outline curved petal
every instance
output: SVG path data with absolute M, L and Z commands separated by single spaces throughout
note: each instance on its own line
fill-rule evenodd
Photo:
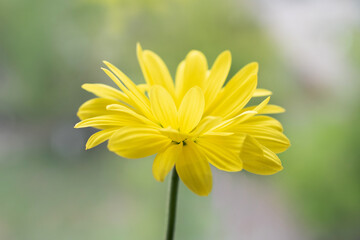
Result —
M 190 132 L 191 131 L 197 126 L 201 119 L 203 114 L 205 103 L 204 97 L 201 88 L 200 88 L 196 86 L 192 88 L 187 92 L 182 101 L 178 112 L 180 131 L 186 133 Z
M 272 95 L 272 92 L 270 90 L 258 88 L 254 91 L 253 97 L 259 97 L 268 96 Z
M 148 99 L 146 97 L 137 86 L 134 82 L 133 82 L 119 69 L 110 63 L 106 61 L 103 61 L 104 64 L 112 71 L 125 87 L 135 95 L 138 100 L 144 103 L 148 103 Z
M 281 113 L 285 112 L 285 109 L 279 106 L 275 105 L 267 104 L 269 105 L 267 105 L 259 111 L 257 112 L 260 114 L 274 114 Z M 252 110 L 256 108 L 256 106 L 252 106 L 250 107 L 245 108 L 241 111 L 247 111 Z
M 156 85 L 160 85 L 164 87 L 174 98 L 175 92 L 174 83 L 168 69 L 166 65 L 160 57 L 152 51 L 148 50 L 143 51 L 140 44 L 138 42 L 137 47 L 137 55 L 139 63 L 145 79 L 149 86 Z
M 176 105 L 179 106 L 181 102 L 182 99 L 180 97 L 180 91 L 182 87 L 181 88 L 182 84 L 183 86 L 184 78 L 185 60 L 181 61 L 177 68 L 175 78 L 175 85 L 176 99 Z
M 163 86 L 173 97 L 175 92 L 174 83 L 167 67 L 161 58 L 153 52 L 146 49 L 143 53 L 143 57 L 144 63 L 150 78 L 152 79 L 153 84 L 161 85 L 162 86 Z
M 163 149 L 167 148 L 171 142 L 171 140 L 160 133 L 156 130 L 151 128 L 141 127 L 123 127 L 113 134 L 109 141 L 108 147 L 110 151 L 112 151 L 121 156 L 127 158 L 141 158 L 149 156 L 163 151 Z
M 149 85 L 147 84 L 138 84 L 137 86 L 140 91 L 144 94 L 149 91 Z
M 253 95 L 257 85 L 257 81 L 258 63 L 252 63 L 247 65 L 238 72 L 229 82 L 224 88 L 220 95 L 217 98 L 212 105 L 206 112 L 205 115 L 210 115 L 221 116 L 225 118 L 230 118 L 238 115 L 242 108 L 246 105 Z
M 239 153 L 242 143 L 244 139 L 244 136 L 234 135 L 228 136 L 204 136 L 200 137 L 195 141 L 200 146 L 207 157 L 207 159 L 212 165 L 221 170 L 226 171 L 232 172 L 237 171 L 242 171 L 242 161 L 240 160 Z
M 159 85 L 156 85 L 151 88 L 150 93 L 150 98 L 151 108 L 153 113 L 159 121 L 164 128 L 166 128 L 170 126 L 174 129 L 178 129 L 178 118 L 177 109 L 172 97 L 171 96 L 163 87 Z
M 176 79 L 179 80 L 183 80 L 181 81 L 176 84 L 178 88 L 177 90 L 179 95 L 178 96 L 179 99 L 182 99 L 184 95 L 188 92 L 188 90 L 195 86 L 199 86 L 199 87 L 203 88 L 204 84 L 204 82 L 207 72 L 208 69 L 206 57 L 199 51 L 194 50 L 190 51 L 186 57 L 185 62 L 183 77 L 180 79 Z
M 240 114 L 242 117 L 237 119 L 237 124 L 239 124 L 244 121 L 251 118 L 257 114 L 263 111 L 264 107 L 265 109 L 267 105 L 270 100 L 270 97 L 268 97 L 264 100 L 258 105 L 253 108 L 243 112 Z M 243 114 L 246 112 L 254 112 L 251 114 Z
M 227 77 L 231 64 L 231 55 L 230 51 L 224 51 L 217 57 L 211 69 L 209 77 L 206 80 L 206 82 L 204 86 L 204 91 L 206 106 L 209 107 L 211 103 L 212 103 L 220 91 Z
M 270 127 L 260 126 L 252 126 L 240 125 L 237 131 L 248 134 L 255 138 L 258 142 L 268 148 L 272 151 L 276 153 L 279 153 L 285 151 L 290 146 L 290 142 L 288 138 L 280 131 L 276 129 Z
M 175 163 L 177 172 L 180 178 L 187 187 L 192 191 L 197 194 L 201 196 L 207 196 L 211 192 L 212 186 L 212 175 L 210 166 L 204 154 L 196 145 L 196 144 L 190 141 L 187 141 L 179 158 Z
M 257 112 L 255 111 L 246 111 L 232 118 L 222 122 L 216 126 L 212 129 L 210 130 L 217 132 L 233 132 L 238 128 L 239 124 L 242 120 L 244 118 L 248 115 L 254 116 Z
M 150 76 L 145 64 L 143 57 L 143 51 L 141 46 L 140 43 L 137 43 L 137 49 L 136 47 L 138 61 L 143 74 L 146 82 L 149 86 L 151 86 L 155 83 L 151 80 L 153 80 Z
M 267 116 L 255 116 L 251 118 L 243 122 L 242 121 L 242 125 L 249 125 L 249 127 L 254 126 L 270 127 L 282 132 L 283 130 L 282 124 L 277 120 L 271 117 Z
M 148 118 L 154 121 L 154 117 L 151 113 L 150 104 L 149 100 L 141 90 L 120 70 L 107 61 L 104 61 L 104 63 L 111 71 L 107 69 L 103 68 L 102 69 L 118 86 L 129 98 L 130 102 L 130 105 L 134 106 L 135 108 L 139 110 Z
M 169 173 L 174 166 L 176 161 L 177 161 L 180 156 L 182 152 L 183 143 L 178 144 L 172 143 L 166 150 L 162 152 L 157 154 L 154 161 L 152 169 L 153 175 L 156 180 L 159 181 L 163 182 L 168 173 Z
M 100 131 L 96 132 L 95 134 L 91 135 L 86 144 L 86 150 L 90 149 L 104 142 L 110 138 L 113 134 L 113 133 L 119 129 L 120 128 L 110 128 Z
M 109 128 L 117 126 L 140 126 L 145 124 L 139 119 L 129 114 L 124 113 L 122 114 L 103 115 L 83 120 L 75 125 L 74 128 L 83 128 L 88 127 L 101 128 L 99 129 L 105 128 Z
M 241 149 L 240 156 L 243 162 L 243 166 L 246 171 L 256 174 L 265 175 L 270 175 L 282 170 L 283 168 L 280 160 L 274 152 L 265 147 L 260 145 L 255 139 L 250 136 L 247 136 Z
M 119 100 L 121 101 L 129 104 L 129 100 L 127 96 L 122 92 L 114 88 L 104 84 L 92 84 L 86 83 L 88 84 L 83 84 L 82 87 L 85 90 L 92 93 L 97 96 L 101 98 L 113 99 L 114 100 Z
M 204 118 L 199 122 L 199 123 L 192 133 L 192 135 L 196 137 L 204 134 L 218 125 L 221 124 L 222 118 L 220 117 L 208 116 Z
M 147 125 L 149 127 L 159 128 L 159 125 L 158 125 L 152 121 L 142 115 L 137 113 L 132 109 L 126 106 L 118 104 L 110 104 L 112 105 L 107 105 L 106 109 L 113 112 L 118 112 L 123 114 L 127 114 L 133 116 L 133 117 Z
M 106 106 L 112 104 L 121 104 L 120 102 L 115 100 L 103 98 L 95 98 L 87 101 L 80 106 L 77 115 L 80 119 L 81 120 L 83 120 L 103 115 L 108 115 L 110 111 L 107 111 Z

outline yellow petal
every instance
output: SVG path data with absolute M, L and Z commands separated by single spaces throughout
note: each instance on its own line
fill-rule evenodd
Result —
M 126 126 L 130 125 L 133 126 L 144 125 L 144 123 L 140 121 L 140 120 L 129 114 L 123 114 L 103 115 L 91 118 L 86 119 L 80 122 L 75 125 L 75 128 L 83 128 L 87 127 L 102 128 L 108 128 L 118 126 Z
M 87 91 L 92 93 L 101 98 L 113 99 L 114 100 L 119 100 L 126 103 L 129 103 L 129 100 L 127 96 L 122 92 L 116 89 L 104 84 L 83 84 L 82 87 L 84 89 Z
M 210 106 L 210 105 L 214 100 L 220 91 L 222 87 L 223 86 L 231 66 L 231 55 L 230 51 L 224 51 L 218 56 L 213 65 L 211 69 L 210 74 L 206 81 L 204 85 L 204 91 L 206 106 Z
M 178 94 L 179 99 L 182 99 L 184 95 L 188 92 L 188 90 L 195 86 L 198 86 L 202 88 L 204 86 L 204 82 L 208 68 L 207 63 L 206 57 L 202 53 L 198 51 L 193 50 L 191 51 L 190 51 L 185 60 L 184 73 L 182 80 L 182 82 L 178 83 L 177 84 L 179 95 Z
M 159 128 L 159 125 L 158 125 L 142 115 L 139 114 L 134 111 L 127 106 L 122 105 L 118 104 L 111 104 L 106 107 L 107 110 L 112 111 L 124 113 L 128 114 L 134 117 L 148 126 L 151 127 Z
M 259 97 L 268 96 L 272 95 L 272 92 L 270 90 L 258 88 L 259 89 L 256 89 L 253 95 L 253 97 Z
M 92 135 L 91 136 L 88 140 L 86 144 L 86 149 L 90 149 L 104 142 L 110 138 L 113 134 L 113 133 L 119 129 L 120 128 L 111 128 L 107 129 L 104 130 L 100 131 L 99 131 Z
M 209 131 L 203 134 L 205 135 L 202 136 L 230 136 L 234 134 L 233 132 L 221 132 Z
M 110 113 L 106 110 L 106 106 L 112 104 L 120 104 L 118 101 L 110 99 L 102 98 L 95 98 L 87 101 L 81 105 L 77 113 L 77 116 L 82 120 L 103 115 L 106 115 Z
M 267 98 L 260 103 L 260 104 L 253 108 L 249 109 L 244 109 L 246 110 L 242 113 L 248 112 L 252 112 L 252 114 L 240 114 L 241 118 L 237 118 L 237 123 L 235 124 L 240 124 L 241 122 L 246 121 L 246 120 L 251 118 L 257 114 L 262 112 L 264 108 L 266 108 L 267 105 L 270 99 L 270 97 L 267 97 Z
M 256 114 L 258 112 L 254 111 L 246 111 L 232 118 L 222 122 L 216 126 L 209 130 L 211 131 L 222 132 L 231 131 L 229 132 L 236 131 L 233 129 L 237 129 L 239 125 L 239 121 L 241 123 L 245 117 L 249 115 L 252 116 Z
M 168 173 L 169 173 L 174 166 L 176 161 L 177 161 L 181 154 L 183 145 L 182 142 L 179 144 L 172 143 L 166 150 L 162 152 L 157 154 L 154 161 L 152 169 L 153 175 L 156 180 L 159 181 L 163 182 Z
M 222 119 L 221 117 L 207 116 L 201 120 L 196 128 L 192 133 L 192 135 L 197 136 L 204 134 L 218 125 L 221 124 Z
M 166 128 L 163 128 L 159 129 L 159 132 L 165 136 L 166 136 L 172 140 L 173 141 L 177 143 L 179 143 L 191 137 L 190 134 L 186 133 L 182 133 L 177 130 L 174 129 L 170 127 Z
M 247 134 L 244 134 L 244 140 L 240 149 L 240 156 L 243 162 L 245 162 L 245 156 L 247 156 L 247 157 L 251 155 L 257 158 L 259 158 L 263 156 L 263 154 L 264 154 L 262 145 L 253 137 Z
M 182 96 L 180 96 L 180 91 L 181 91 L 184 80 L 184 74 L 185 64 L 185 60 L 184 60 L 182 61 L 181 61 L 177 68 L 175 78 L 175 89 L 177 98 L 176 99 L 176 105 L 179 106 L 181 102 L 182 98 Z
M 246 133 L 250 135 L 255 138 L 258 142 L 268 148 L 272 151 L 276 153 L 279 153 L 285 151 L 290 145 L 290 143 L 287 137 L 280 131 L 276 129 L 270 127 L 260 126 L 256 126 L 240 125 L 238 129 L 237 130 L 242 133 Z
M 275 173 L 283 169 L 281 162 L 277 155 L 265 147 L 260 145 L 253 137 L 247 136 L 242 146 L 240 156 L 243 161 L 243 166 L 246 171 L 256 174 L 265 175 L 270 175 Z
M 159 85 L 163 86 L 174 98 L 175 94 L 174 83 L 167 67 L 161 58 L 153 52 L 146 49 L 143 53 L 143 58 L 144 64 L 147 70 L 149 78 L 151 78 L 151 81 L 153 85 Z
M 145 116 L 152 120 L 154 120 L 154 118 L 151 113 L 150 104 L 149 100 L 145 95 L 127 76 L 121 71 L 110 63 L 105 61 L 104 62 L 107 66 L 112 72 L 106 69 L 102 68 L 102 69 L 119 87 L 129 98 L 131 101 L 131 105 L 135 107 L 141 111 Z
M 257 83 L 257 79 L 258 63 L 252 63 L 247 65 L 238 72 L 229 82 L 218 97 L 204 115 L 212 115 L 221 116 L 225 118 L 230 118 L 235 116 L 239 114 L 242 108 L 246 105 L 253 95 L 256 88 Z
M 281 113 L 285 112 L 285 109 L 279 106 L 275 105 L 272 105 L 270 104 L 268 105 L 263 109 L 262 110 L 260 113 L 263 114 L 272 114 Z
M 106 61 L 103 61 L 106 66 L 114 73 L 124 86 L 128 89 L 141 101 L 145 103 L 147 102 L 147 98 L 146 97 L 138 88 L 135 83 L 134 83 L 120 70 L 116 67 L 110 63 Z
M 271 117 L 267 116 L 255 116 L 243 122 L 242 125 L 249 125 L 249 127 L 254 126 L 260 126 L 273 128 L 278 130 L 279 131 L 283 131 L 283 128 L 281 123 L 277 120 Z
M 178 112 L 180 129 L 181 132 L 187 133 L 191 131 L 197 126 L 201 119 L 203 114 L 205 103 L 204 97 L 201 88 L 197 87 L 193 87 L 187 92 L 182 101 Z
M 212 165 L 221 170 L 230 172 L 242 170 L 242 161 L 240 160 L 239 153 L 244 137 L 239 135 L 223 136 L 212 136 L 207 135 L 197 138 L 196 142 L 202 149 L 206 155 L 208 160 Z
M 144 94 L 149 91 L 149 85 L 147 84 L 138 84 L 137 86 L 140 91 Z
M 179 158 L 176 162 L 176 169 L 178 174 L 180 178 L 189 189 L 195 193 L 201 196 L 207 196 L 211 192 L 212 186 L 212 175 L 211 171 L 210 166 L 203 152 L 197 147 L 195 143 L 188 141 L 184 147 L 182 153 Z
M 285 109 L 279 106 L 275 105 L 268 104 L 268 106 L 267 104 L 264 108 L 263 107 L 261 111 L 258 111 L 260 115 L 261 114 L 274 114 L 281 113 L 285 112 Z M 256 106 L 252 106 L 250 107 L 244 108 L 243 111 L 247 111 L 252 110 L 256 108 Z
M 144 62 L 143 55 L 143 51 L 141 46 L 140 43 L 137 43 L 137 56 L 139 64 L 144 76 L 146 83 L 150 86 L 151 86 L 155 83 L 151 80 L 153 80 L 150 76 L 147 68 Z
M 124 127 L 119 130 L 113 134 L 109 141 L 108 147 L 110 151 L 112 151 L 121 156 L 127 158 L 141 158 L 145 157 L 161 152 L 168 147 L 171 142 L 171 140 L 161 134 L 157 130 L 145 127 Z
M 177 129 L 178 129 L 178 116 L 176 106 L 171 96 L 162 86 L 158 85 L 153 85 L 155 86 L 151 87 L 150 94 L 150 100 L 152 112 L 159 121 L 164 128 L 171 126 L 172 128 Z

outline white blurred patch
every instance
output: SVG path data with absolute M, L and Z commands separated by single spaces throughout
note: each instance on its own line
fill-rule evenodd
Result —
M 301 81 L 310 87 L 325 88 L 330 88 L 335 91 L 342 90 L 351 90 L 355 82 L 354 78 L 356 66 L 353 65 L 350 58 L 351 54 L 349 51 L 353 42 L 353 32 L 360 27 L 360 2 L 356 0 L 309 0 L 305 1 L 285 0 L 258 0 L 252 1 L 246 0 L 245 4 L 263 27 L 276 42 L 280 51 L 291 68 L 301 77 Z

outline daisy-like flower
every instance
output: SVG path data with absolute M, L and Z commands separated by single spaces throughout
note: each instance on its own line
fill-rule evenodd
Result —
M 108 62 L 103 63 L 108 67 L 101 69 L 115 82 L 119 90 L 103 84 L 84 84 L 82 88 L 98 96 L 86 102 L 79 108 L 78 116 L 81 120 L 75 128 L 93 127 L 101 130 L 89 137 L 86 147 L 88 149 L 108 140 L 108 149 L 125 158 L 140 158 L 156 154 L 152 170 L 156 180 L 163 181 L 168 173 L 175 167 L 180 178 L 188 188 L 198 195 L 208 195 L 212 188 L 212 175 L 210 165 L 224 171 L 235 172 L 245 170 L 256 174 L 267 175 L 276 173 L 283 168 L 277 154 L 286 150 L 290 144 L 279 121 L 263 114 L 281 113 L 285 110 L 278 106 L 268 104 L 270 96 L 256 106 L 246 106 L 252 97 L 262 97 L 271 95 L 270 91 L 263 89 L 257 89 L 257 81 L 258 63 L 251 63 L 245 66 L 230 79 L 228 83 L 224 86 L 231 64 L 231 55 L 229 51 L 224 51 L 218 56 L 210 69 L 203 53 L 194 50 L 189 52 L 185 59 L 178 66 L 174 82 L 163 60 L 152 51 L 143 50 L 138 43 L 137 48 L 138 59 L 146 84 L 136 85 L 120 70 Z

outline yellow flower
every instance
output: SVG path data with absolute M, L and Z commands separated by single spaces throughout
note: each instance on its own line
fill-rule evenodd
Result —
M 234 172 L 244 170 L 257 174 L 267 175 L 276 173 L 282 169 L 281 162 L 276 154 L 285 151 L 290 145 L 289 141 L 283 133 L 282 125 L 272 117 L 262 115 L 283 112 L 284 108 L 268 104 L 270 96 L 256 106 L 245 107 L 251 98 L 272 95 L 270 91 L 263 89 L 256 89 L 258 67 L 258 63 L 250 63 L 243 68 L 224 86 L 231 64 L 231 55 L 229 51 L 222 52 L 216 59 L 210 70 L 205 57 L 200 51 L 190 51 L 184 60 L 178 66 L 174 82 L 165 64 L 160 57 L 151 51 L 143 49 L 137 44 L 137 57 L 147 84 L 135 85 L 124 73 L 108 62 L 103 62 L 108 68 L 101 68 L 114 82 L 120 90 L 101 84 L 85 84 L 81 87 L 98 97 L 85 102 L 79 109 L 78 116 L 82 121 L 76 124 L 75 128 L 92 127 L 101 129 L 90 137 L 86 145 L 87 149 L 94 147 L 108 139 L 108 149 L 125 158 L 140 158 L 156 154 L 153 166 L 153 174 L 156 180 L 163 181 L 174 165 L 180 178 L 189 189 L 199 195 L 208 195 L 212 188 L 212 176 L 210 164 L 223 171 Z

